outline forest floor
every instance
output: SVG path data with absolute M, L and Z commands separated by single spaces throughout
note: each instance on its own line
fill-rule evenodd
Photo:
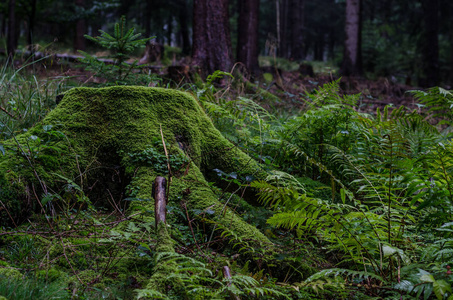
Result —
M 396 107 L 405 106 L 411 110 L 419 108 L 413 96 L 407 91 L 415 90 L 421 88 L 401 84 L 385 78 L 379 78 L 376 80 L 368 79 L 361 77 L 341 77 L 340 82 L 341 94 L 361 94 L 359 105 L 356 109 L 361 112 L 370 113 L 375 113 L 377 108 L 383 109 L 386 105 L 392 105 Z M 292 102 L 292 95 L 311 93 L 323 85 L 333 81 L 338 80 L 338 76 L 327 75 L 323 74 L 312 77 L 302 76 L 296 71 L 290 72 L 282 72 L 282 77 L 283 87 L 288 94 L 284 98 L 286 105 Z M 277 84 L 271 90 L 281 89 Z
M 409 91 L 420 90 L 420 87 L 403 84 L 391 79 L 383 77 L 375 79 L 370 79 L 363 77 L 341 77 L 331 74 L 316 74 L 313 76 L 302 76 L 299 71 L 287 71 L 277 70 L 278 74 L 273 69 L 271 73 L 264 73 L 270 69 L 266 67 L 259 79 L 258 84 L 265 90 L 278 97 L 280 101 L 271 103 L 260 103 L 267 109 L 281 111 L 290 110 L 296 108 L 302 109 L 306 104 L 300 100 L 308 93 L 312 93 L 325 84 L 340 79 L 340 94 L 361 94 L 357 111 L 371 114 L 376 113 L 377 108 L 382 109 L 388 105 L 396 107 L 404 106 L 411 110 L 415 109 L 419 111 L 421 107 Z M 77 86 L 82 85 L 104 83 L 90 72 L 78 67 L 70 66 L 63 67 L 57 65 L 52 68 L 43 69 L 39 76 L 48 77 L 57 77 L 62 76 L 75 81 Z M 168 83 L 175 74 L 169 74 L 168 68 L 157 66 L 152 66 L 148 69 L 153 73 L 163 78 L 162 83 Z M 185 72 L 177 74 L 178 80 L 175 86 L 175 81 L 169 86 L 173 87 L 178 87 L 185 84 L 192 84 L 193 80 L 186 75 L 193 78 L 192 74 Z M 270 78 L 266 78 L 266 74 L 270 74 Z

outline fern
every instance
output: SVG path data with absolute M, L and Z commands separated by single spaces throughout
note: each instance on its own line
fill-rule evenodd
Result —
M 453 95 L 451 92 L 440 87 L 434 87 L 425 92 L 423 91 L 411 91 L 415 98 L 428 108 L 428 113 L 430 114 L 430 118 L 436 120 L 441 120 L 436 124 L 439 126 L 445 125 L 449 127 L 451 126 L 453 119 L 452 109 L 453 105 Z

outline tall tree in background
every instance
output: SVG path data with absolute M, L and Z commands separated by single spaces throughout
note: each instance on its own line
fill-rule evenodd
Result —
M 448 33 L 450 49 L 449 54 L 449 60 L 450 64 L 449 71 L 449 80 L 450 86 L 453 86 L 453 23 L 449 22 L 448 30 L 449 34 Z M 453 17 L 453 5 L 449 0 L 447 7 L 449 8 L 447 11 L 448 16 L 449 16 L 448 20 L 451 20 Z
M 180 7 L 178 16 L 180 29 L 179 31 L 180 33 L 182 45 L 182 53 L 186 55 L 190 54 L 191 49 L 189 31 L 189 9 L 188 0 L 179 0 L 179 3 Z
M 11 0 L 9 1 L 8 12 L 8 22 L 7 43 L 7 54 L 13 56 L 17 46 L 16 26 L 15 13 L 16 4 L 15 0 Z
M 291 0 L 291 30 L 292 28 L 291 37 L 291 58 L 297 60 L 301 60 L 305 58 L 304 47 L 304 10 L 305 0 Z
M 85 0 L 75 0 L 76 9 L 76 13 L 81 17 L 77 19 L 75 26 L 74 47 L 74 51 L 81 50 L 86 50 L 86 40 L 83 35 L 87 33 L 87 29 L 84 10 L 85 8 Z
M 439 84 L 439 44 L 438 40 L 439 26 L 438 24 L 439 20 L 438 13 L 439 15 L 439 0 L 422 0 L 423 13 L 424 29 L 421 44 L 421 49 L 423 60 L 422 59 L 424 78 L 421 78 L 419 84 L 426 87 L 431 87 Z
M 27 27 L 27 44 L 31 47 L 33 43 L 33 39 L 35 23 L 37 0 L 31 0 L 27 6 L 26 7 L 28 20 Z M 33 52 L 33 47 L 30 48 Z
M 155 6 L 154 0 L 149 0 L 145 2 L 145 7 L 143 11 L 143 15 L 144 19 L 143 25 L 145 30 L 145 36 L 147 37 L 151 36 L 151 24 L 153 9 Z
M 345 38 L 344 49 L 344 55 L 340 73 L 347 76 L 352 75 L 362 75 L 361 48 L 361 0 L 346 0 Z
M 192 65 L 199 66 L 203 72 L 211 73 L 217 70 L 230 71 L 232 64 L 232 53 L 229 27 L 228 8 L 228 0 L 194 0 L 193 13 L 193 42 Z
M 290 22 L 289 13 L 290 9 L 289 5 L 291 0 L 275 0 L 276 8 L 275 6 L 276 16 L 277 37 L 278 43 L 278 56 L 282 57 L 289 58 L 289 46 L 288 39 L 290 28 L 289 20 Z
M 279 38 L 279 56 L 297 60 L 301 60 L 305 58 L 304 43 L 304 12 L 305 0 L 276 0 L 277 22 L 277 34 Z
M 237 59 L 238 62 L 242 62 L 251 73 L 255 74 L 259 71 L 258 56 L 259 53 L 258 48 L 258 35 L 259 13 L 259 8 L 260 0 L 249 0 L 247 1 L 238 1 L 239 9 L 238 32 Z

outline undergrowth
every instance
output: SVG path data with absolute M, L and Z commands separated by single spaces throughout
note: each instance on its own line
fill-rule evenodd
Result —
M 241 240 L 235 232 L 218 222 L 212 209 L 195 210 L 181 198 L 170 204 L 168 210 L 168 232 L 174 243 L 174 252 L 156 252 L 159 237 L 150 211 L 144 208 L 133 216 L 128 216 L 111 201 L 112 207 L 101 209 L 87 196 L 88 190 L 71 178 L 61 178 L 61 189 L 41 199 L 46 215 L 36 214 L 26 223 L 15 229 L 3 227 L 0 237 L 0 275 L 8 279 L 0 281 L 0 294 L 10 299 L 94 298 L 121 299 L 141 298 L 166 299 L 286 299 L 312 299 L 429 298 L 446 299 L 452 297 L 453 229 L 453 160 L 451 92 L 440 88 L 412 92 L 423 108 L 419 111 L 389 107 L 370 115 L 355 111 L 361 95 L 342 95 L 338 82 L 328 83 L 314 93 L 299 96 L 305 108 L 297 114 L 283 118 L 265 109 L 256 101 L 240 92 L 245 83 L 226 72 L 216 72 L 204 82 L 182 87 L 193 92 L 222 134 L 257 161 L 268 177 L 257 181 L 254 175 L 217 169 L 211 170 L 218 178 L 209 185 L 222 202 L 260 230 L 277 246 L 272 253 L 253 245 L 253 241 Z M 33 86 L 20 76 L 20 71 L 4 67 L 0 83 L 2 98 L 0 119 L 2 139 L 11 138 L 21 130 L 31 127 L 51 109 L 53 97 L 64 89 L 63 81 L 43 82 L 36 78 Z M 186 157 L 166 153 L 168 145 L 158 139 L 142 151 L 127 153 L 135 163 L 155 165 L 165 176 L 171 168 L 184 170 L 189 161 Z M 174 283 L 165 290 L 153 289 L 144 285 L 158 265 L 176 266 L 168 278 Z M 259 208 L 249 204 L 243 200 L 249 196 L 244 189 L 258 191 Z M 137 191 L 129 191 L 129 202 L 151 200 L 134 198 Z M 232 275 L 228 278 L 221 273 L 224 266 L 231 267 Z M 53 281 L 43 274 L 58 274 L 58 280 Z M 220 79 L 227 81 L 223 88 L 215 83 Z M 19 84 L 30 88 L 17 91 Z

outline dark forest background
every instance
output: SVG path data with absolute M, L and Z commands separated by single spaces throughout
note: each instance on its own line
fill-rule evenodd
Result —
M 453 81 L 453 2 L 445 0 L 385 0 L 381 1 L 363 0 L 217 0 L 155 0 L 151 1 L 117 0 L 102 1 L 84 0 L 63 1 L 51 0 L 3 0 L 0 4 L 0 47 L 10 52 L 35 45 L 35 49 L 69 52 L 80 50 L 95 51 L 95 45 L 85 39 L 84 34 L 96 36 L 99 29 L 109 32 L 122 15 L 126 16 L 128 27 L 134 27 L 145 36 L 156 36 L 155 41 L 172 49 L 180 57 L 192 58 L 192 63 L 205 64 L 204 68 L 209 72 L 219 69 L 229 70 L 235 62 L 242 61 L 252 72 L 257 70 L 258 56 L 282 57 L 296 62 L 309 61 L 324 61 L 340 67 L 340 75 L 364 75 L 370 78 L 388 77 L 397 82 L 424 87 L 438 85 L 450 87 Z M 225 56 L 213 59 L 208 49 Z M 351 45 L 359 51 L 350 50 Z

